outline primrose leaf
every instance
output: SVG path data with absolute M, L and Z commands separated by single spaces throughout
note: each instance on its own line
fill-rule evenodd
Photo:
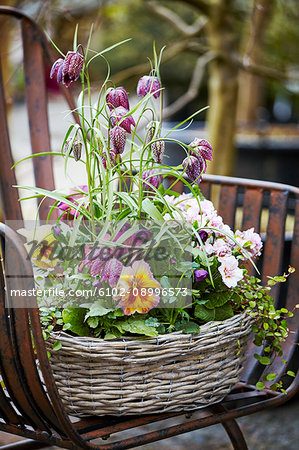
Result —
M 85 309 L 81 308 L 68 308 L 63 310 L 62 314 L 63 320 L 65 324 L 70 324 L 69 328 L 68 329 L 74 333 L 79 335 L 80 336 L 88 336 L 89 334 L 89 329 L 88 324 L 84 323 L 85 317 L 87 311 Z

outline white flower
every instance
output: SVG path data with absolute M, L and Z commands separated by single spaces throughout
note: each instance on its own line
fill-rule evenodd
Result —
M 238 230 L 237 230 L 235 234 L 235 238 L 238 243 L 240 248 L 243 248 L 246 243 L 246 245 L 245 250 L 248 252 L 251 257 L 255 257 L 261 254 L 262 244 L 261 238 L 259 234 L 254 232 L 254 228 L 251 228 L 243 232 Z M 248 259 L 245 255 L 241 255 L 243 259 Z
M 226 256 L 223 258 L 221 258 L 221 264 L 218 270 L 219 270 L 220 273 L 222 277 L 222 279 L 225 285 L 230 288 L 236 286 L 239 281 L 243 278 L 243 270 L 238 267 L 238 262 L 236 258 L 234 256 L 230 255 L 231 256 Z
M 216 239 L 216 240 L 213 246 L 213 250 L 217 256 L 218 258 L 222 258 L 228 256 L 226 255 L 231 255 L 231 250 L 232 250 L 230 246 L 225 240 L 226 239 L 219 238 L 221 239 Z

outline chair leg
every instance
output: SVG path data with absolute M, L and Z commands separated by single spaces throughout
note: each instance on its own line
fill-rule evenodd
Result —
M 45 443 L 29 439 L 24 440 L 14 443 L 5 445 L 0 447 L 0 450 L 31 450 L 44 448 L 50 446 L 50 444 Z
M 243 434 L 238 424 L 235 419 L 231 419 L 229 420 L 225 420 L 227 421 L 221 423 L 224 428 L 226 431 L 230 439 L 233 446 L 234 450 L 248 450 L 248 448 Z M 226 411 L 226 409 L 221 405 L 214 405 L 209 408 L 215 413 L 221 413 Z

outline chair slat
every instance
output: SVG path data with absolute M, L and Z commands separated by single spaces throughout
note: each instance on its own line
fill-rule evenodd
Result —
M 265 285 L 267 281 L 267 276 L 273 276 L 280 273 L 283 253 L 285 234 L 285 224 L 287 208 L 288 191 L 272 191 L 270 195 L 269 215 L 269 219 L 267 228 L 266 241 L 264 248 L 263 255 L 264 260 L 263 265 L 262 281 Z M 277 298 L 279 291 L 279 286 L 275 286 L 272 290 L 272 294 L 275 299 Z
M 21 19 L 22 29 L 24 60 L 24 68 L 26 88 L 27 105 L 29 121 L 31 144 L 33 153 L 50 152 L 51 150 L 47 108 L 47 103 L 45 79 L 43 60 L 43 50 L 38 32 L 28 20 Z M 55 185 L 52 164 L 52 157 L 48 155 L 43 157 L 33 158 L 33 162 L 36 186 L 51 190 L 55 190 Z M 40 219 L 46 219 L 49 211 L 49 207 L 54 203 L 51 199 L 47 198 L 40 204 Z
M 263 190 L 260 188 L 257 189 L 253 188 L 246 188 L 244 193 L 243 212 L 242 225 L 242 229 L 245 230 L 249 228 L 254 227 L 255 231 L 258 232 L 260 231 L 260 220 L 262 208 L 263 196 Z
M 6 175 L 0 177 L 0 185 L 1 203 L 3 207 L 4 218 L 12 220 L 21 220 L 22 218 L 21 207 L 18 198 L 18 190 L 12 186 L 17 184 L 15 174 L 11 169 L 13 164 L 7 120 L 5 98 L 2 73 L 1 64 L 0 60 L 0 127 L 1 131 L 0 148 L 0 162 L 1 172 Z
M 211 195 L 211 184 L 210 182 L 203 179 L 200 185 L 200 190 L 202 194 L 206 199 L 210 199 Z
M 232 228 L 234 227 L 235 219 L 235 215 L 237 200 L 237 185 L 222 185 L 221 187 L 220 194 L 218 210 L 218 214 L 223 217 L 223 222 L 228 225 Z

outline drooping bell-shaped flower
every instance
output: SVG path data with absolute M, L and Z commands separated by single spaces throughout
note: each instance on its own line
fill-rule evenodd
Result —
M 198 269 L 194 271 L 194 281 L 196 282 L 200 282 L 207 278 L 208 276 L 208 272 L 206 270 L 202 269 Z
M 118 260 L 115 258 L 111 258 L 113 259 L 110 259 L 106 262 L 101 274 L 101 281 L 104 282 L 108 282 L 111 287 L 112 287 L 116 286 L 123 269 L 123 264 Z
M 156 162 L 158 163 L 162 163 L 162 160 L 165 148 L 165 144 L 164 141 L 160 140 L 162 141 L 155 141 L 151 144 L 150 148 L 154 156 Z
M 200 156 L 205 160 L 212 161 L 213 148 L 207 140 L 195 138 L 189 145 L 191 147 L 195 150 L 191 152 L 192 156 Z
M 201 180 L 201 176 L 200 176 L 204 168 L 204 164 L 202 158 L 198 158 L 194 156 L 189 156 L 184 159 L 182 163 L 183 167 L 185 170 L 186 174 L 191 181 L 196 181 L 197 184 L 199 184 Z
M 143 172 L 142 175 L 142 179 L 144 180 L 143 184 L 143 188 L 146 190 L 152 190 L 152 187 L 159 189 L 158 188 L 162 181 L 162 177 L 161 173 L 160 175 L 155 174 L 158 172 L 154 169 L 150 169 L 148 170 Z
M 120 126 L 115 126 L 115 127 L 111 129 L 109 133 L 111 142 L 113 149 L 116 154 L 122 154 L 124 150 L 126 142 L 126 133 L 125 129 Z
M 128 115 L 128 111 L 125 107 L 119 106 L 111 111 L 110 113 L 110 117 L 111 123 L 113 127 L 118 126 L 122 127 L 123 128 L 129 133 L 131 133 L 131 126 L 136 126 L 135 122 L 132 116 L 130 115 L 129 115 L 123 119 L 123 118 L 127 113 Z
M 52 66 L 50 74 L 50 78 L 53 78 L 56 74 L 58 83 L 62 82 L 68 88 L 72 82 L 76 81 L 79 77 L 83 67 L 84 59 L 82 55 L 77 52 L 69 51 L 64 59 L 60 58 L 54 62 L 53 66 Z
M 119 87 L 115 88 L 111 88 L 106 97 L 106 102 L 109 109 L 112 110 L 117 107 L 121 106 L 128 110 L 129 110 L 129 102 L 128 95 L 124 87 Z
M 158 98 L 160 95 L 161 83 L 160 85 L 159 79 L 155 76 L 143 76 L 138 82 L 137 89 L 137 93 L 138 97 L 143 97 L 147 95 L 149 93 L 153 93 L 153 98 Z
M 109 155 L 109 160 L 112 167 L 113 167 L 117 164 L 122 162 L 120 154 L 115 153 L 113 150 L 110 150 Z M 107 169 L 107 163 L 108 159 L 107 154 L 106 152 L 102 152 L 101 156 L 100 154 L 101 160 L 105 170 Z

